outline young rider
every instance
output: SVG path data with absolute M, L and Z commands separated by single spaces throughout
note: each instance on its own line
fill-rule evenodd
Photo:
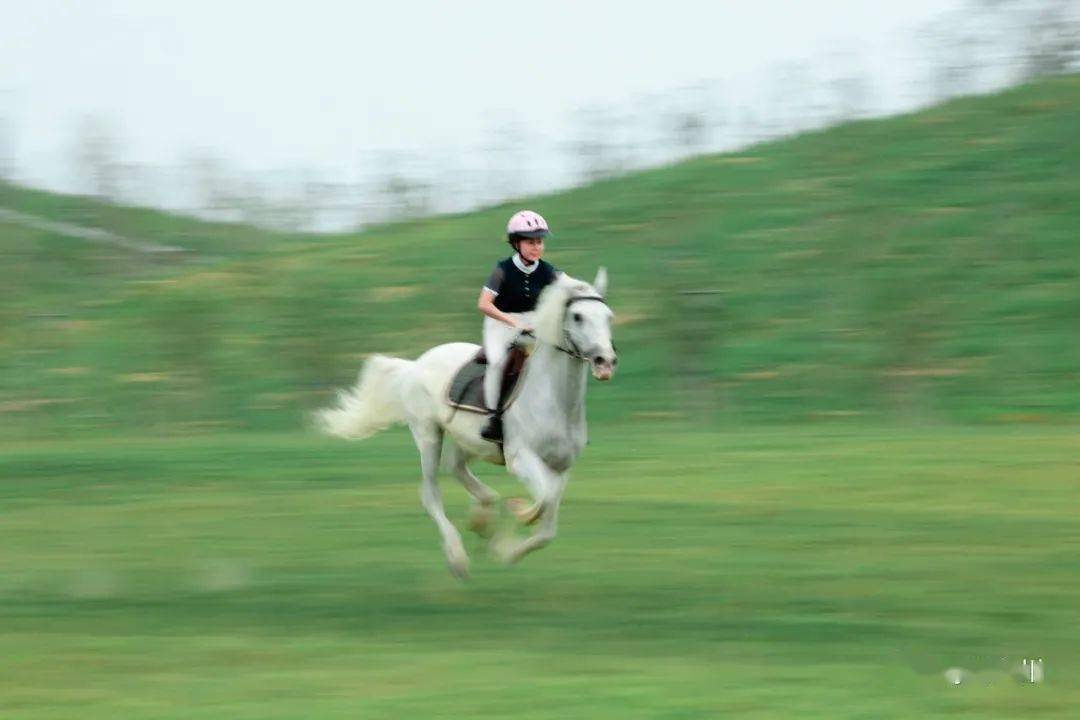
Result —
M 484 392 L 485 402 L 491 414 L 481 434 L 487 440 L 502 442 L 502 406 L 504 398 L 500 397 L 503 371 L 511 342 L 523 331 L 532 330 L 533 313 L 540 291 L 556 279 L 558 272 L 552 265 L 541 259 L 544 252 L 544 240 L 550 233 L 546 221 L 536 212 L 523 210 L 514 214 L 508 222 L 507 231 L 508 242 L 515 250 L 513 255 L 497 263 L 479 296 L 478 308 L 485 316 L 483 324 L 483 344 L 488 363 L 484 380 Z

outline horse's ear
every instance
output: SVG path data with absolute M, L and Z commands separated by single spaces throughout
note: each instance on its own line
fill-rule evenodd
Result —
M 606 296 L 607 291 L 608 279 L 606 268 L 602 266 L 598 270 L 596 277 L 592 284 L 595 289 L 600 296 Z

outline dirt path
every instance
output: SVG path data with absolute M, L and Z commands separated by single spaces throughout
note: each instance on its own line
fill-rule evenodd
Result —
M 65 222 L 52 220 L 6 208 L 0 208 L 0 222 L 7 222 L 86 241 L 111 245 L 142 253 L 184 253 L 186 249 L 178 246 L 164 245 L 126 238 L 98 228 L 87 227 Z

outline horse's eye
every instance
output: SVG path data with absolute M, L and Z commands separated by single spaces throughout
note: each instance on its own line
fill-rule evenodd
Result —
M 572 317 L 575 323 L 581 323 L 582 321 L 582 315 L 579 313 L 574 313 Z

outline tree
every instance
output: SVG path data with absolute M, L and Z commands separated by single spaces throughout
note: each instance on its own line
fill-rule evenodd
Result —
M 526 193 L 524 178 L 528 177 L 528 159 L 526 150 L 529 146 L 529 136 L 523 121 L 512 117 L 499 123 L 489 134 L 490 142 L 484 149 L 484 154 L 487 161 L 486 183 L 482 202 L 495 203 Z
M 665 126 L 665 136 L 676 157 L 688 157 L 704 153 L 713 145 L 717 131 L 723 124 L 722 112 L 716 107 L 716 88 L 714 84 L 699 83 L 676 91 L 667 99 L 668 105 L 667 112 L 661 116 Z
M 74 152 L 74 165 L 82 186 L 92 194 L 100 198 L 114 200 L 118 198 L 120 187 L 121 166 L 118 133 L 110 121 L 100 116 L 90 115 L 84 117 L 80 123 L 75 139 Z
M 741 146 L 746 146 L 753 145 L 761 141 L 765 136 L 760 119 L 754 109 L 748 106 L 742 106 L 738 112 L 738 118 L 736 128 L 736 141 Z
M 0 90 L 0 182 L 14 182 L 16 170 L 15 151 L 15 134 L 13 117 L 14 97 L 14 90 Z
M 813 99 L 814 80 L 802 65 L 788 62 L 775 66 L 773 70 L 768 101 L 772 124 L 778 136 L 803 130 L 816 124 L 815 111 Z
M 870 111 L 872 100 L 872 92 L 870 84 L 866 77 L 854 74 L 843 77 L 837 78 L 830 83 L 832 99 L 835 104 L 832 116 L 836 122 L 844 122 L 865 117 Z
M 616 114 L 607 108 L 592 106 L 576 112 L 577 137 L 569 145 L 570 152 L 581 176 L 586 182 L 593 182 L 617 175 L 625 169 L 625 149 L 620 146 L 619 139 L 621 124 Z
M 1070 72 L 1080 59 L 1080 15 L 1074 2 L 1070 0 L 1045 0 L 1033 13 L 1027 25 L 1023 48 L 1022 74 L 1025 79 Z
M 432 204 L 432 185 L 420 178 L 415 161 L 404 152 L 388 150 L 380 153 L 377 164 L 379 168 L 372 181 L 370 193 L 375 202 L 370 203 L 372 220 L 384 222 L 407 218 L 419 217 L 430 213 Z
M 979 52 L 984 42 L 976 14 L 970 9 L 949 13 L 923 26 L 921 36 L 928 66 L 928 75 L 924 81 L 929 89 L 928 96 L 929 101 L 935 103 L 973 92 L 977 86 L 977 76 L 980 69 Z
M 1013 65 L 1010 80 L 1024 82 L 1041 76 L 1065 73 L 1076 69 L 1080 60 L 1080 6 L 1073 0 L 972 0 L 971 13 L 983 22 L 986 27 L 997 29 L 987 33 L 988 42 L 993 44 Z
M 872 85 L 864 66 L 865 57 L 854 48 L 841 48 L 828 53 L 825 63 L 828 80 L 824 84 L 822 95 L 819 99 L 820 105 L 817 109 L 824 124 L 835 124 L 859 119 L 867 117 L 873 110 L 874 96 Z
M 232 212 L 236 210 L 237 193 L 233 191 L 234 184 L 224 162 L 209 150 L 199 150 L 192 154 L 186 162 L 186 169 L 192 188 L 195 203 L 198 211 L 205 216 L 218 220 L 228 220 Z
M 0 116 L 0 182 L 12 182 L 15 174 L 15 170 L 13 132 L 11 129 L 11 124 L 6 116 Z

